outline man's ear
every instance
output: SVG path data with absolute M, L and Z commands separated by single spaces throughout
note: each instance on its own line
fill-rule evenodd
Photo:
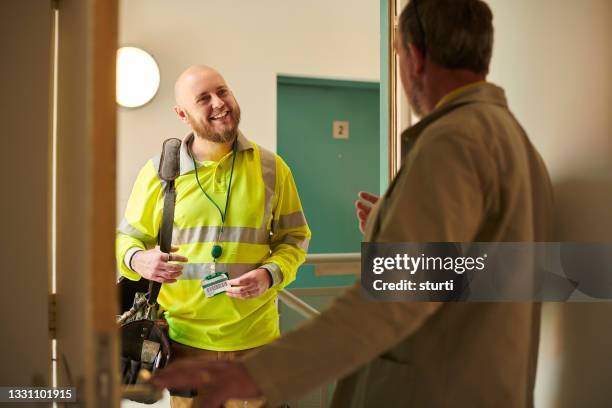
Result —
M 175 104 L 174 109 L 174 110 L 180 120 L 187 124 L 189 123 L 188 118 L 186 111 L 179 106 Z
M 426 60 L 424 55 L 422 51 L 412 43 L 407 44 L 409 57 L 412 61 L 416 75 L 422 75 L 425 69 L 425 64 Z

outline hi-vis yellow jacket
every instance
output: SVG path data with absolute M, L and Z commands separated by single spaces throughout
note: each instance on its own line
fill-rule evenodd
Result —
M 249 141 L 240 133 L 237 142 L 237 153 L 224 229 L 219 242 L 224 249 L 216 265 L 216 272 L 228 272 L 231 279 L 263 265 L 273 276 L 273 286 L 257 298 L 245 300 L 232 298 L 222 294 L 206 299 L 200 281 L 211 272 L 212 261 L 211 250 L 222 222 L 219 212 L 201 191 L 195 178 L 194 167 L 186 146 L 195 137 L 190 133 L 183 141 L 180 153 L 180 176 L 175 180 L 176 201 L 172 244 L 179 247 L 178 253 L 188 258 L 189 262 L 184 265 L 183 273 L 177 282 L 163 285 L 158 298 L 170 327 L 170 337 L 178 342 L 203 349 L 225 351 L 248 349 L 268 343 L 279 336 L 278 315 L 276 303 L 277 291 L 295 279 L 297 268 L 304 260 L 311 234 L 305 219 L 295 184 L 289 168 L 281 158 Z M 140 280 L 140 275 L 130 269 L 125 259 L 136 249 L 149 249 L 155 247 L 161 222 L 163 203 L 163 183 L 157 175 L 159 156 L 146 163 L 139 173 L 128 202 L 124 218 L 118 230 L 116 242 L 117 263 L 121 274 L 132 280 Z M 232 151 L 217 163 L 210 162 L 198 165 L 198 175 L 203 187 L 223 210 L 232 162 Z

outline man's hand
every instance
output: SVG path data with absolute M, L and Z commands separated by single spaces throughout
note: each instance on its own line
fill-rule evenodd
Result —
M 170 262 L 188 262 L 187 258 L 183 256 L 174 254 L 168 254 L 160 251 L 159 246 L 152 249 L 138 252 L 133 256 L 131 264 L 135 271 L 146 279 L 162 283 L 174 283 L 182 273 L 183 265 L 175 264 Z M 171 253 L 178 251 L 178 247 L 172 247 Z
M 379 201 L 379 196 L 366 192 L 361 191 L 358 194 L 359 199 L 355 201 L 356 213 L 359 223 L 359 228 L 362 233 L 364 233 L 366 223 L 369 215 L 373 206 Z
M 157 388 L 189 389 L 198 388 L 198 398 L 196 398 L 194 406 L 200 408 L 220 408 L 228 399 L 247 399 L 261 397 L 261 392 L 255 382 L 242 363 L 233 361 L 205 361 L 194 359 L 183 359 L 172 363 L 166 368 L 158 371 L 148 383 Z
M 266 269 L 260 268 L 246 273 L 237 278 L 229 280 L 230 288 L 225 292 L 228 296 L 241 299 L 249 299 L 258 297 L 266 291 L 271 285 L 272 281 L 269 273 Z

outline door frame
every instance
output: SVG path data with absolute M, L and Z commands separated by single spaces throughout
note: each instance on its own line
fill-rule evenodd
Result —
M 58 33 L 59 38 L 57 88 L 57 251 L 56 337 L 57 346 L 58 386 L 77 386 L 77 398 L 82 406 L 118 407 L 120 399 L 118 365 L 119 341 L 116 317 L 118 306 L 116 299 L 115 231 L 116 141 L 115 64 L 118 41 L 118 0 L 61 0 L 56 2 L 59 16 Z
M 348 79 L 335 79 L 316 77 L 297 76 L 285 74 L 277 74 L 277 84 L 290 85 L 318 86 L 325 87 L 325 86 L 332 87 L 338 87 L 358 89 L 379 89 L 379 82 L 375 81 L 354 80 Z

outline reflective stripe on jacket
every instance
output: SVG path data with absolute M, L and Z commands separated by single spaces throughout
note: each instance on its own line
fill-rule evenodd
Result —
M 224 229 L 219 241 L 223 251 L 216 266 L 216 271 L 228 272 L 231 279 L 264 265 L 270 266 L 275 285 L 258 298 L 245 300 L 231 298 L 224 295 L 206 298 L 200 284 L 201 279 L 210 273 L 213 260 L 211 252 L 222 223 L 218 210 L 203 194 L 195 178 L 193 162 L 185 145 L 194 137 L 191 133 L 182 142 L 180 157 L 180 176 L 174 181 L 177 193 L 172 243 L 179 248 L 178 254 L 189 258 L 177 283 L 163 285 L 158 300 L 166 312 L 171 338 L 181 343 L 204 349 L 225 351 L 252 348 L 269 342 L 279 335 L 276 301 L 277 291 L 295 279 L 297 268 L 304 260 L 310 236 L 295 184 L 289 168 L 279 156 L 258 146 L 239 134 L 236 159 Z M 159 179 L 157 172 L 159 157 L 149 160 L 141 170 L 134 185 L 123 219 L 117 233 L 116 252 L 120 273 L 130 279 L 141 279 L 124 262 L 125 254 L 133 247 L 148 249 L 156 246 L 163 208 L 163 181 Z M 216 163 L 198 164 L 198 174 L 202 186 L 223 210 L 232 162 L 232 151 Z

